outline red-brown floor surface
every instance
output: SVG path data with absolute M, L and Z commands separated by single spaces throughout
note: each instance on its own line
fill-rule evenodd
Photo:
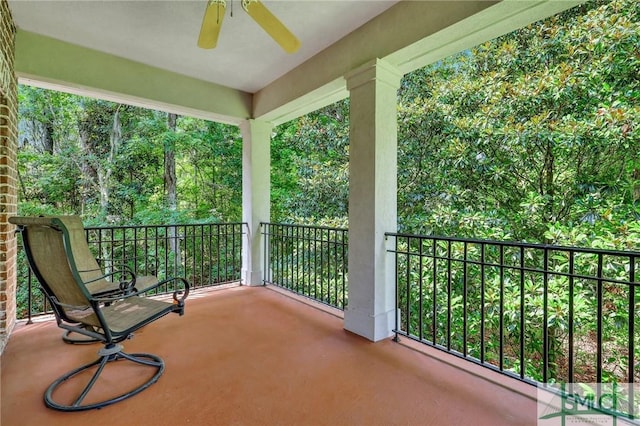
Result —
M 103 409 L 72 413 L 59 412 L 46 408 L 43 402 L 43 392 L 51 382 L 64 373 L 96 358 L 99 345 L 67 345 L 60 340 L 61 332 L 52 321 L 17 326 L 1 358 L 1 426 L 44 425 L 440 425 L 536 425 L 536 401 L 495 382 L 495 377 L 509 386 L 533 388 L 476 367 L 472 374 L 453 365 L 446 355 L 430 356 L 389 340 L 373 343 L 344 330 L 342 318 L 267 288 L 235 287 L 188 299 L 185 316 L 169 315 L 138 331 L 133 338 L 124 343 L 126 352 L 149 352 L 164 358 L 166 370 L 157 383 L 136 396 Z M 118 386 L 124 374 L 135 377 L 136 370 L 108 375 L 101 385 Z

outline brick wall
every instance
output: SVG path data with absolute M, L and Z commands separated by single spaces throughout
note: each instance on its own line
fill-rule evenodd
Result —
M 16 314 L 16 258 L 17 248 L 14 227 L 8 223 L 8 218 L 16 213 L 17 207 L 17 80 L 14 70 L 15 29 L 7 0 L 0 0 L 0 354 L 2 352 L 15 322 Z

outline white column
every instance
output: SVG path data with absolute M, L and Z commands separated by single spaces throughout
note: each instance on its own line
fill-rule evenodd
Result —
M 243 140 L 242 171 L 243 183 L 242 192 L 243 214 L 243 222 L 248 223 L 248 232 L 243 241 L 243 250 L 242 281 L 244 285 L 262 285 L 263 279 L 262 234 L 261 236 L 260 222 L 268 222 L 270 218 L 270 144 L 271 132 L 273 127 L 271 123 L 251 119 L 244 122 L 240 125 Z
M 349 295 L 344 324 L 345 329 L 375 341 L 390 337 L 395 323 L 395 263 L 387 260 L 385 233 L 397 231 L 397 93 L 402 75 L 398 70 L 381 60 L 375 60 L 353 71 L 346 76 L 348 89 L 350 94 L 349 227 Z

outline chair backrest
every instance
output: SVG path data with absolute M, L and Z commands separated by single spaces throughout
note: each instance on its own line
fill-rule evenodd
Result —
M 90 250 L 86 238 L 86 234 L 80 217 L 76 216 L 59 216 L 55 218 L 62 223 L 66 229 L 68 234 L 72 257 L 75 262 L 75 266 L 81 278 L 84 283 L 91 282 L 99 279 L 104 275 L 94 256 Z
M 90 293 L 84 285 L 85 281 L 101 275 L 98 265 L 87 245 L 82 224 L 79 218 L 75 216 L 51 216 L 49 217 L 12 217 L 8 221 L 19 226 L 22 233 L 25 251 L 32 269 L 39 281 L 45 293 L 55 305 L 54 309 L 65 321 L 78 322 L 99 326 L 99 321 L 89 301 Z M 78 272 L 83 270 L 94 270 L 90 272 Z

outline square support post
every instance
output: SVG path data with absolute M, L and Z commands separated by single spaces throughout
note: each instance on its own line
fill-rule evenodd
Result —
M 243 185 L 242 190 L 243 214 L 243 221 L 248 224 L 248 235 L 243 239 L 242 258 L 242 284 L 247 285 L 262 285 L 264 277 L 264 262 L 261 244 L 262 238 L 260 226 L 260 222 L 268 222 L 270 218 L 270 142 L 273 125 L 267 122 L 250 119 L 240 125 L 243 141 L 242 165 L 243 169 L 242 173 Z
M 350 94 L 349 227 L 349 300 L 345 315 L 344 328 L 371 340 L 377 341 L 391 336 L 395 321 L 395 263 L 387 261 L 385 232 L 395 232 L 397 228 L 397 94 L 402 74 L 384 61 L 377 59 L 346 75 L 348 89 Z

